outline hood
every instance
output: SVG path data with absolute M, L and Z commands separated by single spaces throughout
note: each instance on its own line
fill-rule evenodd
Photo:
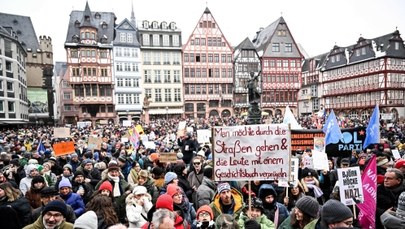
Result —
M 271 195 L 273 195 L 275 200 L 277 197 L 277 193 L 273 186 L 270 184 L 262 184 L 260 187 L 259 191 L 259 195 L 258 193 L 260 199 L 264 200 L 266 196 Z

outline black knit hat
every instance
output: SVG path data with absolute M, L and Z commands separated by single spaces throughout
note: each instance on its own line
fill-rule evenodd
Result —
M 74 173 L 74 178 L 75 178 L 80 175 L 84 177 L 85 177 L 84 172 L 81 170 L 76 170 Z
M 340 222 L 349 218 L 353 217 L 353 214 L 350 208 L 345 205 L 339 201 L 333 199 L 329 199 L 323 206 L 321 212 L 321 218 L 326 224 L 326 225 Z
M 32 179 L 31 184 L 41 183 L 45 183 L 45 181 L 44 177 L 43 177 L 39 175 L 38 176 L 34 176 Z
M 203 172 L 205 177 L 210 178 L 212 178 L 213 172 L 213 168 L 209 166 L 205 166 L 207 167 L 204 167 L 204 172 Z
M 58 196 L 59 194 L 57 190 L 56 191 L 55 187 L 51 186 L 49 187 L 44 187 L 40 192 L 40 196 L 43 197 Z
M 317 218 L 319 210 L 319 204 L 316 199 L 310 196 L 303 196 L 297 201 L 295 206 L 304 213 L 312 217 L 313 218 Z
M 59 200 L 55 200 L 50 202 L 44 207 L 44 208 L 42 212 L 42 216 L 44 216 L 47 212 L 51 211 L 55 211 L 60 212 L 66 219 L 67 212 L 67 208 L 65 203 Z
M 244 224 L 244 228 L 247 229 L 260 229 L 261 227 L 261 226 L 256 220 L 250 219 L 251 220 L 247 220 Z

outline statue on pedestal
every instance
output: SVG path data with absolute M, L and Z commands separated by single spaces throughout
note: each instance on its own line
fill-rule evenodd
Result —
M 254 73 L 255 72 L 250 72 L 250 74 L 251 78 L 248 81 L 248 86 L 247 84 L 248 92 L 248 96 L 249 102 L 250 104 L 255 103 L 260 103 L 260 93 L 258 89 L 258 76 L 259 78 L 260 74 L 259 72 L 256 76 Z

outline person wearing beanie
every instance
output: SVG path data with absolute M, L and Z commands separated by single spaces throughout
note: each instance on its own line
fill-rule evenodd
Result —
M 320 214 L 321 215 L 319 221 L 318 219 L 315 225 L 314 221 L 310 223 L 312 224 L 311 225 L 319 226 L 322 228 L 343 228 L 352 227 L 353 223 L 353 214 L 350 208 L 345 205 L 339 201 L 334 199 L 330 199 L 323 205 Z
M 187 179 L 186 174 L 187 176 L 187 171 L 186 166 L 183 161 L 179 163 L 176 163 L 173 167 L 173 171 L 177 176 L 177 185 L 182 188 L 183 191 L 187 198 L 191 201 L 192 199 L 192 195 L 194 191 Z
M 159 194 L 164 194 L 166 192 L 160 193 L 159 192 L 157 188 L 154 184 L 154 181 L 152 177 L 151 179 L 149 172 L 146 170 L 141 170 L 139 173 L 138 181 L 138 185 L 144 186 L 145 187 L 152 198 L 152 203 L 156 203 Z M 163 187 L 162 190 L 164 189 Z
M 165 175 L 164 179 L 165 185 L 167 185 L 171 183 L 173 183 L 177 185 L 178 185 L 178 177 L 176 173 L 172 172 L 167 172 Z
M 238 223 L 240 228 L 245 228 L 246 223 L 248 223 L 248 227 L 252 226 L 252 228 L 256 228 L 257 224 L 259 225 L 259 228 L 268 229 L 272 229 L 276 228 L 274 223 L 270 220 L 267 217 L 264 213 L 263 203 L 261 199 L 256 197 L 252 197 L 254 198 L 251 198 L 251 209 L 249 209 L 249 201 L 246 202 L 244 209 L 239 218 Z M 256 222 L 256 224 L 251 222 L 248 221 L 252 221 Z
M 204 205 L 197 209 L 196 217 L 197 217 L 192 227 L 192 228 L 201 229 L 215 229 L 215 225 L 214 216 L 212 210 L 209 206 L 210 205 Z
M 107 180 L 103 182 L 98 189 L 99 193 L 102 195 L 108 196 L 112 196 L 113 187 L 111 183 Z
M 171 196 L 173 198 L 174 208 L 175 209 L 181 209 L 182 215 L 181 215 L 184 220 L 187 221 L 188 225 L 192 224 L 196 218 L 196 213 L 194 208 L 187 198 L 185 198 L 184 191 L 181 187 L 173 183 L 172 183 L 167 186 L 167 194 Z
M 19 188 L 23 195 L 25 195 L 28 190 L 30 189 L 32 182 L 32 178 L 39 175 L 38 166 L 34 164 L 30 164 L 26 166 L 25 171 L 27 176 L 20 180 Z
M 126 198 L 126 214 L 129 224 L 129 228 L 139 228 L 147 222 L 145 218 L 141 216 L 146 216 L 149 210 L 151 209 L 153 205 L 151 201 L 152 199 L 151 197 L 148 193 L 146 188 L 142 186 L 136 186 L 133 190 L 131 194 L 129 194 Z
M 37 208 L 41 206 L 41 200 L 40 193 L 43 188 L 46 187 L 45 178 L 39 175 L 32 178 L 32 183 L 30 189 L 27 191 L 25 196 L 30 203 L 30 204 L 33 209 Z
M 205 205 L 209 205 L 214 197 L 216 192 L 216 185 L 212 178 L 213 176 L 213 171 L 212 167 L 208 166 L 205 166 L 203 172 L 204 175 L 200 185 L 197 189 L 197 192 L 196 197 L 197 195 L 196 205 L 195 205 L 197 209 L 201 206 Z
M 93 211 L 88 211 L 86 212 L 78 218 L 76 220 L 73 226 L 74 229 L 98 229 L 98 219 L 96 213 Z
M 303 228 L 308 225 L 315 224 L 317 223 L 318 216 L 319 210 L 320 207 L 318 202 L 312 197 L 308 196 L 304 196 L 298 200 L 290 215 L 283 221 L 279 227 L 284 229 Z
M 382 226 L 380 218 L 382 214 L 386 211 L 391 208 L 397 208 L 398 199 L 400 195 L 405 189 L 404 176 L 400 169 L 393 168 L 389 168 L 384 175 L 384 181 L 382 185 L 377 185 L 377 203 L 376 220 L 376 224 L 377 228 L 382 228 Z
M 398 160 L 395 164 L 395 168 L 401 170 L 404 175 L 405 173 L 405 159 L 402 159 Z
M 65 202 L 66 204 L 70 205 L 73 209 L 76 216 L 77 217 L 78 217 L 85 212 L 85 206 L 83 200 L 79 194 L 75 193 L 72 192 L 72 186 L 69 180 L 67 179 L 62 179 L 58 187 L 59 189 L 59 193 L 61 197 Z
M 107 181 L 111 184 L 112 188 L 112 192 L 113 202 L 115 207 L 115 211 L 121 223 L 125 223 L 126 219 L 126 214 L 125 210 L 126 206 L 125 199 L 127 195 L 131 193 L 131 187 L 121 174 L 120 172 L 120 168 L 116 162 L 110 162 L 108 166 L 107 176 L 100 180 L 96 187 L 97 191 L 103 183 Z
M 75 173 L 80 166 L 80 162 L 79 157 L 77 153 L 72 153 L 70 156 L 69 166 L 70 164 L 71 166 L 73 174 L 74 173 Z
M 94 167 L 94 164 L 92 159 L 85 159 L 84 161 L 83 159 L 82 165 L 81 163 L 83 174 L 84 172 L 85 181 L 86 183 L 90 183 L 93 187 L 96 187 L 100 181 L 101 179 L 101 173 L 98 169 Z
M 128 176 L 132 167 L 131 164 L 130 160 L 129 160 L 123 155 L 122 155 L 118 157 L 117 162 L 125 179 L 128 180 Z
M 323 203 L 322 196 L 324 195 L 322 189 L 321 191 L 320 184 L 318 178 L 318 174 L 315 170 L 307 168 L 304 168 L 301 172 L 301 177 L 300 184 L 303 187 L 305 194 L 313 197 L 317 199 L 319 203 Z
M 69 164 L 65 164 L 63 167 L 63 171 L 61 175 L 57 178 L 57 180 L 55 184 L 55 187 L 59 187 L 59 183 L 60 183 L 62 179 L 66 179 L 69 180 L 70 183 L 72 183 L 74 175 L 72 172 L 72 166 Z
M 217 189 L 217 193 L 214 197 L 212 202 L 210 203 L 210 207 L 213 209 L 214 217 L 215 218 L 219 216 L 221 214 L 228 214 L 232 215 L 237 221 L 239 218 L 239 216 L 243 209 L 244 204 L 242 195 L 239 191 L 234 188 L 231 188 L 230 184 L 226 182 L 218 184 Z
M 277 193 L 272 184 L 262 184 L 259 189 L 258 194 L 258 198 L 260 198 L 263 203 L 264 213 L 267 217 L 270 220 L 274 222 L 276 226 L 278 226 L 287 218 L 289 214 L 287 209 L 286 206 L 278 202 L 277 201 L 278 194 Z
M 384 228 L 396 229 L 400 229 L 405 228 L 405 191 L 400 194 L 400 195 L 398 199 L 398 204 L 396 210 L 392 209 L 389 209 L 382 214 L 380 218 L 381 221 Z
M 154 178 L 154 183 L 157 188 L 158 189 L 162 189 L 164 186 L 164 182 L 165 170 L 163 168 L 159 167 L 154 167 L 151 172 L 152 174 L 153 180 Z
M 55 200 L 50 202 L 44 207 L 40 217 L 32 224 L 28 225 L 22 229 L 43 228 L 50 228 L 67 229 L 71 229 L 73 228 L 73 224 L 68 222 L 66 222 L 67 211 L 66 204 L 62 202 L 64 201 L 59 200 Z
M 83 200 L 84 204 L 87 204 L 93 194 L 93 188 L 90 183 L 86 183 L 83 171 L 79 170 L 77 170 L 74 174 L 73 180 L 71 184 L 72 184 L 72 191 L 77 194 L 80 195 Z

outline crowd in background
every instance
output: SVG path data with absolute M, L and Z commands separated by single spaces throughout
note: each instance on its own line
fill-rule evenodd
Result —
M 142 127 L 137 146 L 126 140 L 129 128 L 118 125 L 107 125 L 80 127 L 70 126 L 71 138 L 54 138 L 52 127 L 3 128 L 0 133 L 0 225 L 4 228 L 224 228 L 335 228 L 359 226 L 356 220 L 358 212 L 340 202 L 336 168 L 359 166 L 363 169 L 373 155 L 377 156 L 378 185 L 377 196 L 376 228 L 402 228 L 405 224 L 405 185 L 404 181 L 405 159 L 393 159 L 392 150 L 397 149 L 402 157 L 405 149 L 404 123 L 381 124 L 381 143 L 362 151 L 353 151 L 350 158 L 329 158 L 329 170 L 317 171 L 300 165 L 298 185 L 287 188 L 279 187 L 276 180 L 268 181 L 252 180 L 250 190 L 247 182 L 216 182 L 213 175 L 212 146 L 209 142 L 198 142 L 196 134 L 198 129 L 209 129 L 214 126 L 244 125 L 245 120 L 235 117 L 226 118 L 153 120 L 149 123 L 133 123 Z M 74 141 L 75 152 L 67 155 L 56 156 L 52 146 L 58 142 Z M 297 120 L 305 128 L 319 128 L 312 117 L 302 117 Z M 99 149 L 89 150 L 87 144 L 90 137 L 103 139 Z M 342 129 L 368 124 L 357 120 L 341 121 Z M 176 153 L 176 161 L 160 162 L 161 154 Z M 312 156 L 311 149 L 307 149 L 295 155 L 301 160 Z M 185 121 L 189 131 L 178 135 L 179 121 Z M 269 122 L 264 118 L 263 123 Z

